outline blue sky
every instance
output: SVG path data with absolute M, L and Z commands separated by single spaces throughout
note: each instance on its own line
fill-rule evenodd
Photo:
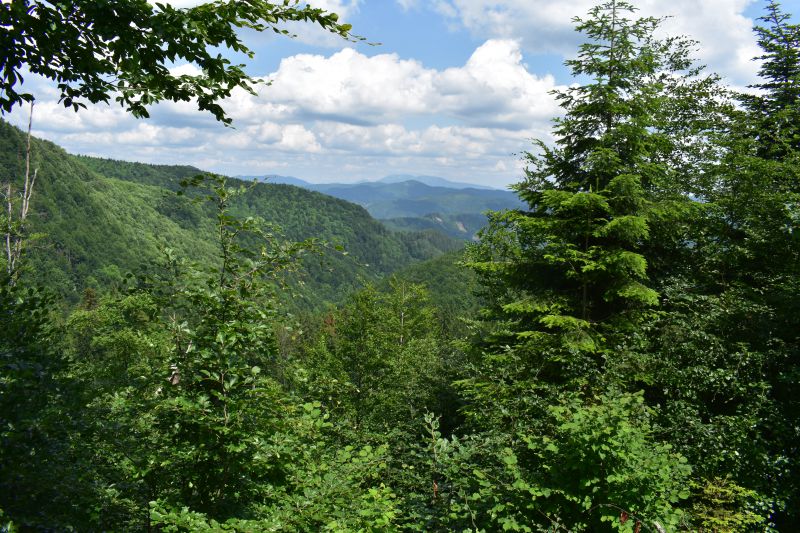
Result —
M 519 153 L 528 149 L 532 138 L 549 139 L 550 121 L 560 112 L 549 92 L 573 81 L 563 64 L 581 41 L 572 28 L 571 17 L 584 15 L 594 0 L 317 0 L 312 4 L 338 12 L 356 33 L 381 44 L 349 43 L 306 25 L 293 26 L 297 39 L 251 34 L 247 37 L 257 56 L 248 66 L 248 73 L 273 81 L 255 97 L 237 93 L 225 105 L 234 119 L 234 128 L 226 128 L 187 104 L 164 104 L 154 107 L 150 121 L 136 121 L 114 106 L 96 106 L 76 114 L 59 108 L 53 88 L 38 79 L 29 82 L 37 97 L 34 132 L 78 153 L 156 163 L 185 164 L 232 175 L 286 174 L 312 181 L 359 181 L 397 173 L 426 174 L 500 187 L 519 180 L 522 174 Z M 644 15 L 671 16 L 664 26 L 664 34 L 686 34 L 699 41 L 698 59 L 736 88 L 754 82 L 757 65 L 751 59 L 758 52 L 751 28 L 765 3 L 761 0 L 634 0 Z M 800 0 L 784 0 L 784 10 L 800 13 Z M 21 125 L 25 117 L 17 111 L 8 118 Z M 176 0 L 171 3 L 184 7 L 198 2 Z M 192 72 L 192 65 L 176 65 L 185 72 Z

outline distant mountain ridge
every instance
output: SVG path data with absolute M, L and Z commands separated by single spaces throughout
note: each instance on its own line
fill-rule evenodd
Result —
M 471 183 L 455 181 L 436 176 L 424 175 L 402 174 L 395 174 L 385 176 L 377 180 L 363 180 L 351 183 L 336 182 L 328 183 L 314 183 L 298 178 L 291 176 L 276 175 L 254 176 L 236 176 L 241 179 L 253 180 L 256 179 L 265 181 L 269 183 L 294 185 L 315 190 L 319 187 L 335 186 L 342 185 L 360 185 L 374 183 L 394 184 L 409 181 L 415 181 L 433 187 L 438 187 L 454 189 L 505 190 L 494 187 Z
M 359 204 L 366 208 L 372 216 L 381 219 L 404 217 L 422 217 L 430 214 L 455 215 L 464 213 L 479 214 L 489 210 L 499 210 L 517 207 L 520 203 L 516 195 L 509 191 L 467 188 L 463 189 L 431 186 L 415 180 L 409 180 L 395 183 L 371 182 L 356 184 L 322 184 L 312 186 L 314 190 L 339 198 Z
M 304 180 L 290 176 L 272 175 L 265 176 L 238 176 L 238 178 L 246 180 L 257 180 L 272 184 L 281 184 L 292 185 L 305 188 L 310 188 L 313 184 Z
M 456 238 L 467 240 L 475 238 L 475 234 L 486 222 L 485 212 L 519 208 L 523 204 L 514 192 L 466 183 L 453 182 L 434 176 L 399 175 L 384 176 L 381 180 L 352 183 L 311 183 L 297 178 L 284 176 L 243 177 L 247 179 L 259 179 L 271 183 L 287 184 L 319 192 L 361 205 L 374 217 L 383 221 L 391 228 L 398 231 L 434 230 Z
M 500 190 L 496 188 L 478 184 L 453 181 L 443 178 L 435 176 L 421 175 L 397 174 L 383 177 L 377 182 L 386 183 L 400 183 L 406 181 L 416 181 L 432 187 L 439 187 L 457 189 L 463 189 Z

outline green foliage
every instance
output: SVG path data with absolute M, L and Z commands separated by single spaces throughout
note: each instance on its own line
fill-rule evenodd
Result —
M 66 502 L 58 489 L 72 481 L 61 477 L 63 464 L 59 454 L 64 452 L 62 427 L 51 428 L 46 424 L 56 421 L 61 414 L 57 375 L 63 364 L 62 357 L 52 348 L 59 332 L 53 321 L 54 313 L 52 296 L 43 291 L 10 283 L 10 279 L 4 272 L 0 277 L 0 388 L 0 507 L 15 523 L 26 524 L 14 517 L 28 514 L 34 524 L 47 525 L 47 521 L 42 520 L 41 506 L 53 503 L 64 513 Z
M 163 247 L 170 247 L 177 257 L 190 257 L 200 263 L 211 265 L 216 261 L 214 214 L 210 208 L 199 204 L 190 196 L 177 197 L 181 181 L 201 173 L 192 167 L 157 166 L 72 156 L 50 143 L 33 139 L 33 165 L 40 170 L 30 219 L 31 231 L 44 236 L 30 245 L 28 277 L 55 290 L 75 304 L 86 286 L 102 291 L 120 287 L 127 272 L 138 272 L 161 259 Z M 320 194 L 285 185 L 260 184 L 251 188 L 231 206 L 232 213 L 242 218 L 259 217 L 279 226 L 290 239 L 301 241 L 312 237 L 330 244 L 321 258 L 306 261 L 297 277 L 293 298 L 286 297 L 285 302 L 299 309 L 323 308 L 327 302 L 338 301 L 361 284 L 361 279 L 376 280 L 407 265 L 461 247 L 458 242 L 430 232 L 396 234 L 387 230 L 361 207 Z M 0 167 L 10 175 L 19 175 L 17 154 L 24 148 L 22 133 L 6 123 L 0 121 Z
M 172 261 L 168 273 L 175 276 L 158 293 L 171 335 L 171 374 L 162 391 L 163 399 L 153 408 L 158 428 L 169 437 L 170 445 L 156 454 L 160 463 L 184 474 L 164 487 L 152 508 L 152 519 L 176 530 L 192 530 L 205 520 L 213 530 L 215 521 L 231 525 L 233 530 L 260 530 L 273 528 L 347 530 L 360 524 L 368 529 L 391 524 L 394 516 L 391 492 L 380 484 L 381 450 L 329 450 L 323 435 L 328 424 L 317 403 L 305 403 L 298 410 L 292 398 L 280 385 L 281 368 L 274 336 L 273 285 L 260 280 L 276 280 L 283 269 L 293 267 L 296 255 L 309 247 L 310 243 L 289 244 L 262 229 L 257 220 L 233 218 L 227 211 L 236 189 L 229 189 L 224 180 L 217 180 L 210 197 L 217 205 L 221 265 L 205 274 L 180 275 L 181 267 Z M 243 246 L 247 232 L 263 244 L 258 249 Z
M 587 81 L 557 95 L 567 113 L 555 124 L 556 144 L 527 155 L 529 170 L 517 189 L 526 208 L 490 214 L 489 225 L 465 255 L 444 252 L 453 242 L 431 233 L 392 234 L 352 204 L 289 186 L 268 186 L 198 174 L 191 167 L 162 167 L 71 157 L 49 143 L 35 142 L 34 165 L 59 180 L 42 180 L 34 227 L 49 236 L 32 247 L 18 285 L 0 277 L 0 530 L 167 531 L 765 531 L 798 529 L 798 463 L 799 245 L 797 113 L 797 29 L 773 1 L 757 32 L 764 50 L 761 91 L 735 110 L 713 76 L 703 78 L 688 59 L 691 44 L 680 39 L 656 40 L 657 19 L 634 19 L 631 4 L 609 0 L 577 25 L 590 40 L 568 64 Z M 366 287 L 321 314 L 287 315 L 301 282 L 318 304 L 366 281 Z M 1 124 L 0 165 L 12 176 L 23 140 L 17 130 Z M 64 320 L 49 292 L 32 288 L 38 278 L 80 302 Z M 356 260 L 318 253 L 341 244 Z M 124 273 L 141 261 L 148 265 L 123 284 Z M 407 265 L 400 275 L 377 283 L 378 278 Z M 183 183 L 203 186 L 177 193 Z
M 430 295 L 431 304 L 435 306 L 442 330 L 452 338 L 458 338 L 467 334 L 469 321 L 476 316 L 482 302 L 478 294 L 479 286 L 474 272 L 463 265 L 465 250 L 450 252 L 429 260 L 412 264 L 394 274 L 399 279 L 424 286 Z
M 279 436 L 290 439 L 281 450 L 293 452 L 292 461 L 286 463 L 286 478 L 281 485 L 270 487 L 268 501 L 256 506 L 250 518 L 232 518 L 222 521 L 186 507 L 175 507 L 156 501 L 150 503 L 150 517 L 166 531 L 236 531 L 240 532 L 271 531 L 329 531 L 334 532 L 392 530 L 397 514 L 397 496 L 381 482 L 386 468 L 384 448 L 374 449 L 368 446 L 358 449 L 347 447 L 336 450 L 318 432 L 328 424 L 321 415 L 318 404 L 305 404 L 293 423 L 301 432 Z
M 388 292 L 379 292 L 371 286 L 353 295 L 343 308 L 326 316 L 316 340 L 305 349 L 301 361 L 304 370 L 300 378 L 308 393 L 322 400 L 340 417 L 349 421 L 357 431 L 383 432 L 415 424 L 425 410 L 437 408 L 437 398 L 446 383 L 446 372 L 443 366 L 445 351 L 426 292 L 422 287 L 400 280 L 391 280 Z
M 708 481 L 705 485 L 698 487 L 696 498 L 692 510 L 697 526 L 705 530 L 717 531 L 721 533 L 749 530 L 766 530 L 769 526 L 764 518 L 765 510 L 758 508 L 758 494 L 739 486 L 727 479 L 716 479 Z
M 656 523 L 670 532 L 686 524 L 679 504 L 689 496 L 688 475 L 691 470 L 685 459 L 655 438 L 650 410 L 644 406 L 642 394 L 610 394 L 584 400 L 576 396 L 550 408 L 541 420 L 548 428 L 545 432 L 516 434 L 501 430 L 460 438 L 442 438 L 436 419 L 428 417 L 428 441 L 416 450 L 425 460 L 421 462 L 434 484 L 432 497 L 419 516 L 417 527 L 426 522 L 432 530 L 520 531 L 587 530 L 634 531 L 638 528 L 656 529 Z
M 218 121 L 231 122 L 217 102 L 229 96 L 236 87 L 253 93 L 257 81 L 244 72 L 245 65 L 232 63 L 216 51 L 221 47 L 252 58 L 255 53 L 243 42 L 239 32 L 244 29 L 290 34 L 281 24 L 293 21 L 309 22 L 346 39 L 353 39 L 350 24 L 339 24 L 337 15 L 292 0 L 275 4 L 260 0 L 250 0 L 244 3 L 219 0 L 180 10 L 167 3 L 152 4 L 143 0 L 109 1 L 73 1 L 52 3 L 33 0 L 12 0 L 0 13 L 0 24 L 6 29 L 3 34 L 3 75 L 0 87 L 0 107 L 7 113 L 20 103 L 34 100 L 33 94 L 17 92 L 24 70 L 57 81 L 62 104 L 77 110 L 86 106 L 84 102 L 108 102 L 112 97 L 136 117 L 149 117 L 147 106 L 162 101 L 195 101 L 199 110 L 210 112 Z M 169 66 L 182 61 L 195 65 L 202 74 L 171 74 Z
M 728 131 L 718 139 L 723 152 L 707 174 L 716 180 L 702 195 L 708 200 L 693 232 L 694 251 L 687 257 L 690 271 L 674 269 L 663 282 L 670 295 L 669 315 L 658 322 L 659 328 L 670 328 L 664 335 L 684 341 L 657 349 L 656 365 L 664 370 L 655 384 L 653 398 L 664 399 L 665 426 L 676 428 L 676 441 L 705 475 L 699 486 L 722 480 L 757 494 L 750 508 L 736 498 L 728 506 L 729 512 L 777 517 L 779 529 L 797 527 L 797 464 L 790 458 L 796 455 L 798 409 L 795 398 L 796 357 L 799 352 L 797 313 L 798 241 L 796 213 L 800 156 L 797 127 L 800 96 L 798 89 L 800 26 L 791 24 L 777 2 L 770 2 L 756 32 L 762 50 L 759 93 L 739 96 L 744 109 L 730 113 Z M 676 380 L 689 385 L 676 386 Z
M 670 445 L 653 441 L 652 413 L 645 407 L 643 394 L 610 394 L 585 402 L 573 397 L 566 404 L 550 408 L 555 424 L 554 434 L 527 440 L 528 446 L 541 464 L 542 479 L 540 488 L 526 487 L 529 491 L 542 493 L 551 501 L 539 507 L 549 515 L 564 520 L 569 529 L 599 528 L 605 522 L 620 531 L 633 531 L 639 521 L 651 526 L 656 522 L 668 530 L 676 530 L 681 524 L 683 514 L 677 506 L 690 495 L 686 485 L 691 468 L 684 457 L 674 453 Z
M 267 443 L 274 432 L 281 430 L 283 423 L 281 412 L 286 401 L 275 378 L 274 361 L 277 350 L 271 325 L 275 320 L 271 285 L 310 243 L 285 244 L 256 219 L 237 220 L 228 213 L 229 204 L 238 190 L 228 187 L 223 178 L 214 178 L 210 199 L 217 204 L 219 263 L 206 272 L 170 259 L 161 285 L 157 279 L 154 287 L 171 336 L 169 383 L 162 390 L 163 401 L 154 407 L 158 424 L 174 444 L 160 453 L 162 464 L 185 472 L 181 480 L 170 485 L 167 499 L 212 516 L 235 516 L 264 489 L 256 482 L 274 475 Z M 258 243 L 255 249 L 242 246 L 248 236 Z

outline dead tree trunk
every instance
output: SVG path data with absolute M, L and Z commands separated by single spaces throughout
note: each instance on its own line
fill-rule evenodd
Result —
M 30 202 L 38 172 L 36 168 L 31 175 L 31 137 L 33 102 L 31 102 L 25 149 L 25 170 L 22 190 L 17 194 L 14 189 L 11 176 L 5 187 L 6 212 L 5 245 L 7 273 L 11 284 L 15 282 L 24 245 L 26 222 L 30 207 Z

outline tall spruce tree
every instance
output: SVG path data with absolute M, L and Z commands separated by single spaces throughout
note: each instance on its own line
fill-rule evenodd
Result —
M 652 36 L 660 21 L 652 18 L 631 18 L 635 8 L 626 2 L 613 0 L 592 9 L 587 20 L 579 20 L 577 28 L 589 38 L 576 59 L 566 62 L 576 76 L 590 76 L 591 82 L 556 93 L 566 115 L 555 122 L 555 147 L 538 142 L 539 153 L 528 153 L 526 179 L 515 187 L 530 209 L 496 213 L 471 252 L 471 266 L 476 269 L 493 298 L 489 316 L 498 326 L 486 344 L 487 353 L 518 358 L 519 378 L 537 385 L 556 384 L 565 390 L 602 390 L 619 371 L 636 363 L 625 359 L 625 347 L 646 316 L 659 305 L 658 293 L 648 275 L 649 252 L 660 262 L 671 230 L 670 223 L 678 221 L 696 205 L 686 193 L 691 181 L 685 177 L 687 162 L 697 156 L 697 140 L 705 127 L 703 116 L 712 110 L 716 79 L 700 77 L 690 58 L 692 43 L 681 39 L 657 40 Z M 676 109 L 681 109 L 680 125 L 674 119 Z M 654 230 L 662 242 L 653 242 Z M 692 146 L 685 139 L 696 138 Z
M 766 13 L 758 20 L 763 24 L 754 28 L 758 38 L 758 43 L 764 54 L 757 58 L 761 62 L 759 73 L 761 81 L 751 87 L 760 91 L 755 94 L 743 95 L 742 100 L 750 114 L 750 120 L 758 127 L 757 136 L 759 140 L 759 155 L 768 159 L 780 159 L 800 149 L 800 74 L 800 24 L 791 24 L 791 14 L 784 13 L 779 2 L 772 0 L 766 8 Z
M 678 490 L 689 470 L 682 459 L 653 437 L 651 410 L 636 392 L 651 380 L 649 363 L 640 350 L 646 326 L 659 311 L 660 300 L 649 262 L 660 272 L 688 248 L 684 234 L 689 215 L 700 208 L 691 195 L 706 179 L 698 169 L 710 149 L 705 134 L 718 112 L 716 77 L 703 75 L 691 62 L 692 42 L 678 38 L 659 40 L 653 36 L 661 21 L 635 17 L 635 7 L 624 1 L 610 0 L 592 9 L 586 19 L 577 19 L 577 29 L 589 38 L 569 65 L 576 76 L 589 77 L 589 82 L 555 94 L 566 114 L 555 122 L 555 147 L 538 141 L 538 153 L 528 153 L 526 179 L 515 187 L 530 208 L 493 214 L 479 244 L 472 246 L 469 262 L 482 279 L 492 305 L 486 310 L 487 329 L 477 343 L 473 368 L 461 386 L 470 403 L 468 411 L 475 428 L 505 446 L 519 482 L 535 488 L 539 500 L 513 519 L 539 523 L 543 516 L 573 529 L 601 527 L 600 522 L 612 522 L 624 529 L 629 512 L 650 523 L 678 525 L 682 517 L 675 504 L 688 493 Z M 592 425 L 598 418 L 609 421 L 605 429 Z

